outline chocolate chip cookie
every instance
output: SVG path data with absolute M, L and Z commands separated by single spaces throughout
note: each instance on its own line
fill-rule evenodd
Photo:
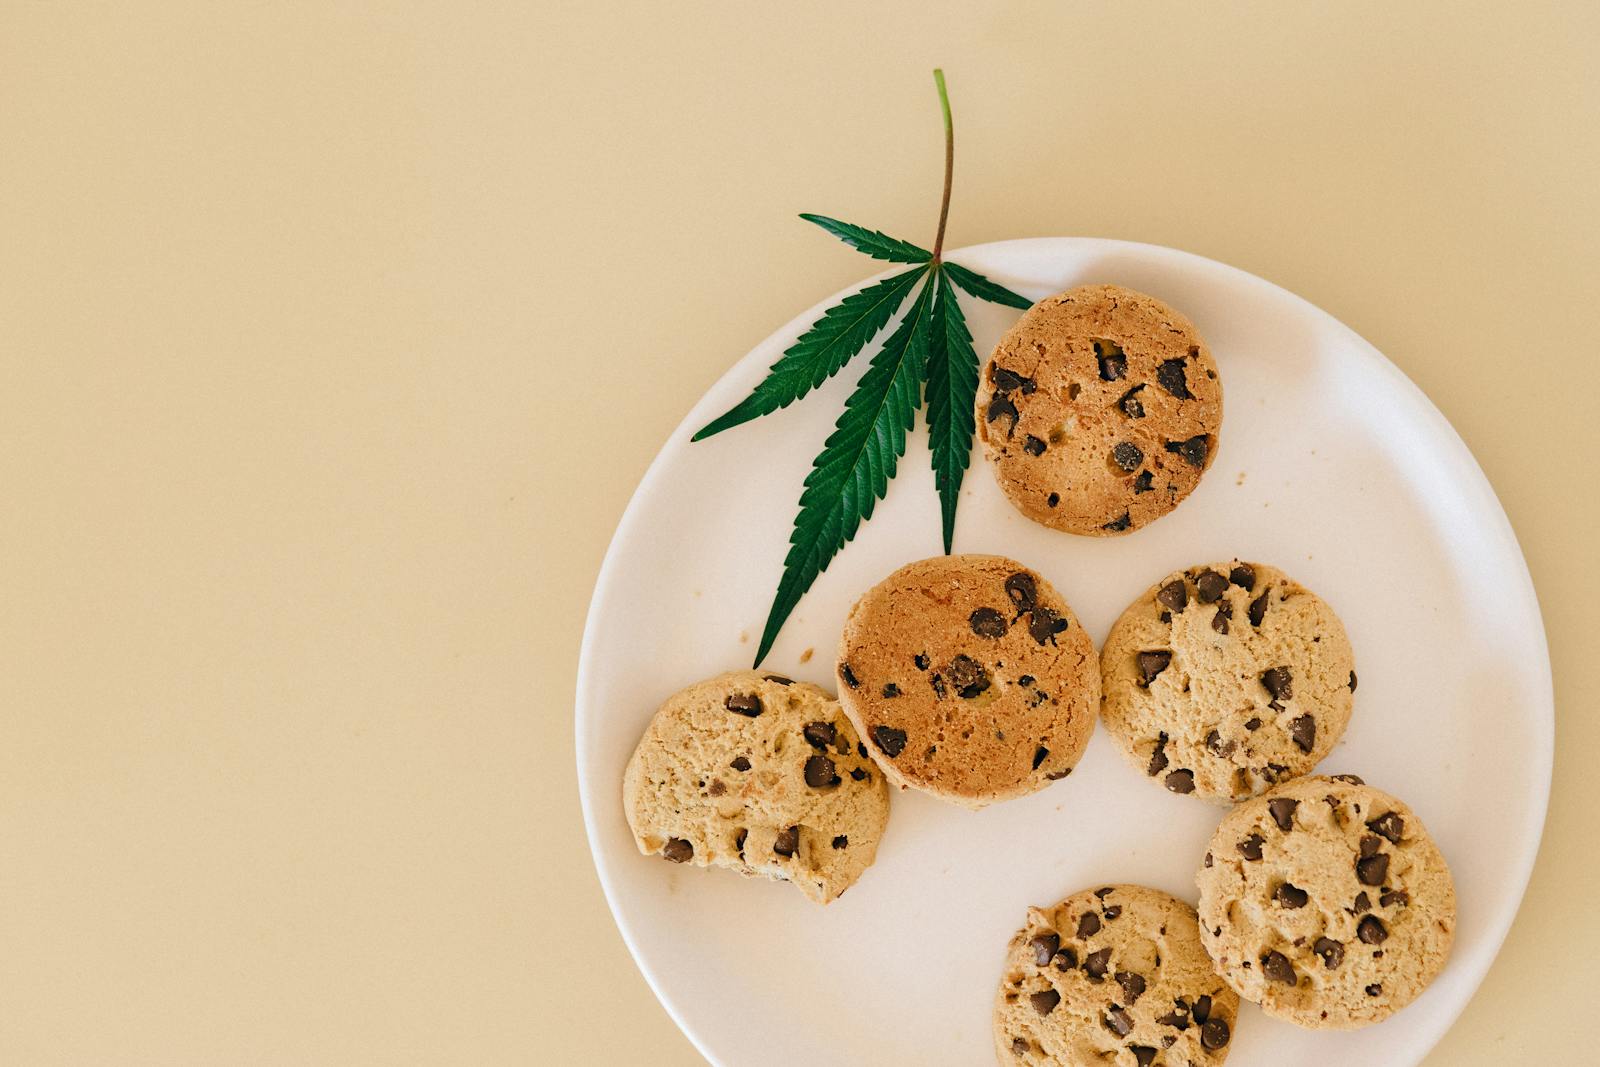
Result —
M 1244 998 L 1259 1003 L 1265 1012 L 1305 1027 L 1351 1029 L 1378 1022 L 1410 1003 L 1443 968 L 1453 943 L 1456 906 L 1451 872 L 1419 818 L 1402 802 L 1352 776 L 1314 776 L 1291 781 L 1232 810 L 1218 827 L 1199 873 L 1201 937 L 1221 976 Z
M 1037 522 L 1077 534 L 1104 536 L 1132 532 L 1171 511 L 1193 490 L 1215 456 L 1222 415 L 1222 389 L 1215 364 L 1204 342 L 1188 319 L 1152 297 L 1110 284 L 1075 288 L 1036 303 L 1002 338 L 983 370 L 976 400 L 977 429 L 1000 486 L 1018 509 Z
M 871 865 L 888 817 L 889 789 L 835 700 L 819 687 L 765 672 L 744 670 L 726 673 L 679 691 L 662 705 L 648 726 L 626 769 L 623 792 L 626 815 L 640 851 L 675 863 L 720 867 L 792 882 L 809 898 L 823 904 L 839 896 Z
M 1109 1067 L 1197 1067 L 1222 1064 L 1228 1055 L 1239 1009 L 1239 997 L 1216 975 L 1201 943 L 1195 909 L 1159 890 L 1131 885 L 1114 885 L 1080 892 L 1047 909 L 1030 908 L 1026 926 L 1011 939 L 992 1018 L 999 1064 L 1058 1065 L 1103 1064 Z
M 837 667 L 841 703 L 884 772 L 903 788 L 911 786 L 971 807 L 1032 792 L 1070 773 L 1088 743 L 1099 698 L 1099 667 L 1091 641 L 1064 600 L 1040 575 L 1016 562 L 999 556 L 960 555 L 931 558 L 903 567 L 863 595 L 851 609 L 844 628 Z
M 1173 792 L 1237 801 L 1260 793 L 1272 785 L 1309 772 L 1331 749 L 1347 727 L 1357 683 L 1352 651 L 1340 621 L 1324 601 L 1274 567 L 1235 560 L 1171 573 L 1141 594 L 1114 625 L 1102 651 L 1102 717 L 1117 745 L 1140 771 Z

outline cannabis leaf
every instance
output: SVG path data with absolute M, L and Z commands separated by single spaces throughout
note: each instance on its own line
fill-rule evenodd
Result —
M 790 405 L 832 376 L 877 338 L 914 288 L 917 293 L 905 315 L 872 357 L 806 478 L 781 577 L 754 661 L 759 667 L 800 599 L 871 514 L 896 472 L 926 384 L 930 449 L 940 507 L 944 551 L 951 552 L 959 492 L 971 453 L 979 362 L 954 287 L 986 301 L 1027 309 L 1032 302 L 967 268 L 942 260 L 942 249 L 953 183 L 953 126 L 943 72 L 934 70 L 945 130 L 944 188 L 933 251 L 867 228 L 812 213 L 800 216 L 874 259 L 918 266 L 868 285 L 825 311 L 769 369 L 769 373 L 748 397 L 694 434 L 696 441 Z

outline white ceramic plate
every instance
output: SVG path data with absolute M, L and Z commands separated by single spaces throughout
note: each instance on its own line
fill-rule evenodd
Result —
M 1426 822 L 1453 868 L 1459 897 L 1458 937 L 1448 967 L 1418 1001 L 1385 1023 L 1354 1033 L 1306 1032 L 1243 1005 L 1228 1067 L 1306 1063 L 1416 1064 L 1452 1023 L 1491 964 L 1521 899 L 1541 835 L 1551 771 L 1554 711 L 1547 648 L 1534 591 L 1515 537 L 1490 486 L 1453 428 L 1404 374 L 1345 326 L 1292 294 L 1236 269 L 1174 250 L 1102 239 L 1035 239 L 971 247 L 950 257 L 1034 299 L 1086 282 L 1114 282 L 1153 294 L 1189 315 L 1211 346 L 1225 386 L 1226 415 L 1214 466 L 1177 511 L 1128 537 L 1096 539 L 1057 533 L 1022 518 L 1004 499 L 979 454 L 963 488 L 954 550 L 1008 554 L 1041 571 L 1067 598 L 1098 645 L 1124 606 L 1157 577 L 1183 566 L 1236 556 L 1276 564 L 1328 599 L 1347 625 L 1361 681 L 1350 729 L 1321 769 L 1358 774 L 1407 801 Z M 1031 796 L 970 813 L 917 793 L 897 793 L 878 861 L 845 897 L 822 909 L 790 887 L 640 856 L 632 843 L 619 799 L 624 764 L 654 708 L 679 687 L 726 669 L 748 666 L 778 577 L 803 478 L 866 360 L 785 411 L 693 445 L 689 434 L 742 398 L 826 303 L 781 328 L 722 377 L 666 443 L 628 506 L 601 570 L 584 637 L 577 689 L 577 763 L 588 832 L 602 884 L 622 933 L 657 996 L 700 1050 L 715 1064 L 991 1064 L 990 1009 L 1005 944 L 1028 908 L 1105 881 L 1144 883 L 1194 901 L 1193 873 L 1223 808 L 1166 792 L 1130 769 L 1098 732 L 1073 776 Z M 841 621 L 856 596 L 899 565 L 940 552 L 938 512 L 921 421 L 879 510 L 802 601 L 764 666 L 829 688 Z M 981 358 L 1018 312 L 963 298 Z

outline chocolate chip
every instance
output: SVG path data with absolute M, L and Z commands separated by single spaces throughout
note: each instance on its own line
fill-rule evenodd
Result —
M 1167 359 L 1158 366 L 1157 379 L 1159 385 L 1170 394 L 1180 399 L 1192 399 L 1193 397 L 1187 386 L 1184 359 Z
M 1008 624 L 1000 612 L 992 608 L 982 607 L 972 612 L 969 617 L 969 625 L 972 631 L 979 636 L 997 640 L 1007 632 Z
M 1221 758 L 1229 758 L 1237 747 L 1237 741 L 1231 740 L 1224 742 L 1218 730 L 1213 729 L 1208 734 L 1205 740 L 1205 745 L 1209 751 Z
M 1265 839 L 1259 833 L 1251 833 L 1248 837 L 1238 842 L 1236 847 L 1247 861 L 1260 861 L 1263 856 L 1262 849 Z
M 1228 587 L 1228 581 L 1222 574 L 1210 569 L 1205 569 L 1195 579 L 1199 602 L 1208 604 L 1215 602 L 1222 597 Z
M 1042 455 L 1046 452 L 1047 448 L 1046 442 L 1042 439 L 1032 435 L 1027 435 L 1023 447 L 1024 452 L 1032 456 L 1037 457 Z
M 1308 714 L 1297 717 L 1290 722 L 1290 736 L 1297 747 L 1304 753 L 1310 754 L 1315 746 L 1316 732 L 1316 724 L 1313 716 Z
M 842 780 L 837 773 L 832 759 L 823 755 L 813 755 L 806 760 L 803 773 L 806 784 L 810 787 L 816 789 L 830 788 L 839 785 Z
M 907 733 L 903 730 L 880 725 L 873 727 L 872 732 L 873 739 L 880 749 L 891 758 L 899 757 L 907 742 Z
M 1261 959 L 1263 971 L 1270 980 L 1293 986 L 1297 983 L 1297 975 L 1289 959 L 1280 952 L 1275 950 L 1267 952 Z
M 1142 451 L 1134 444 L 1125 441 L 1116 444 L 1112 451 L 1112 460 L 1123 472 L 1132 473 L 1138 469 L 1142 463 L 1144 458 Z
M 1241 563 L 1233 566 L 1229 574 L 1229 579 L 1232 584 L 1239 586 L 1248 591 L 1253 591 L 1256 579 L 1255 570 L 1248 564 Z
M 1342 963 L 1345 951 L 1342 943 L 1325 937 L 1319 937 L 1313 944 L 1313 951 L 1321 957 L 1326 969 L 1335 969 Z
M 1383 943 L 1388 938 L 1388 932 L 1382 921 L 1375 916 L 1369 914 L 1362 918 L 1358 924 L 1357 935 L 1363 943 L 1374 945 Z
M 721 796 L 726 793 L 726 784 L 719 779 L 713 779 L 710 784 L 707 790 L 708 794 L 713 797 Z
M 735 837 L 735 846 L 742 860 L 744 853 L 744 848 L 748 833 L 747 829 L 742 827 L 737 830 Z
M 1138 653 L 1137 661 L 1142 685 L 1148 687 L 1170 664 L 1172 657 L 1172 652 L 1165 650 L 1151 650 Z
M 1286 908 L 1297 909 L 1304 907 L 1309 899 L 1307 892 L 1286 882 L 1279 885 L 1274 893 L 1274 900 L 1280 905 Z
M 930 685 L 938 700 L 943 700 L 946 695 L 946 686 L 943 678 L 939 673 L 935 673 L 929 678 Z
M 1057 507 L 1060 501 L 1060 497 L 1059 493 L 1053 492 L 1047 496 L 1046 503 L 1048 507 L 1053 508 Z
M 1110 949 L 1106 948 L 1090 954 L 1085 958 L 1082 969 L 1089 978 L 1095 981 L 1103 981 L 1109 965 Z
M 1351 774 L 1340 774 L 1331 776 L 1334 780 L 1353 785 L 1365 785 L 1364 780 L 1359 776 Z
M 1264 590 L 1262 594 L 1249 604 L 1247 610 L 1247 616 L 1252 626 L 1259 628 L 1264 618 L 1268 602 L 1269 590 Z
M 1056 645 L 1056 635 L 1068 629 L 1069 623 L 1052 609 L 1044 606 L 1036 606 L 1031 613 L 1028 628 L 1030 634 L 1039 645 L 1049 644 Z
M 1035 1011 L 1041 1016 L 1048 1015 L 1059 1003 L 1061 999 L 1060 993 L 1053 989 L 1048 989 L 1030 995 L 1030 1003 Z
M 1293 817 L 1300 801 L 1291 798 L 1279 797 L 1269 801 L 1268 806 L 1269 813 L 1280 830 L 1287 832 L 1293 830 Z
M 965 654 L 958 654 L 951 661 L 947 669 L 950 683 L 965 700 L 975 698 L 990 687 L 991 681 L 988 671 L 978 662 Z
M 1202 1024 L 1208 1020 L 1212 1006 L 1212 998 L 1208 995 L 1202 995 L 1195 1000 L 1191 1012 L 1194 1022 Z
M 764 707 L 758 695 L 735 693 L 725 697 L 725 708 L 729 711 L 744 716 L 753 718 L 761 715 Z
M 1356 691 L 1357 685 L 1357 674 L 1352 670 L 1349 675 L 1348 688 L 1352 693 Z
M 1101 930 L 1101 922 L 1098 915 L 1091 911 L 1085 913 L 1081 916 L 1076 929 L 1076 937 L 1080 940 L 1085 940 Z
M 1401 841 L 1404 829 L 1404 823 L 1403 818 L 1393 811 L 1366 822 L 1367 828 L 1391 842 L 1398 845 Z
M 799 837 L 799 826 L 791 826 L 779 832 L 773 844 L 773 852 L 779 856 L 792 857 L 798 849 Z
M 845 835 L 834 836 L 831 842 L 831 847 L 835 850 L 842 850 L 848 847 L 848 837 Z
M 1037 602 L 1037 584 L 1033 576 L 1026 572 L 1018 572 L 1008 577 L 1004 583 L 1004 588 L 1016 611 L 1014 618 L 1033 610 Z
M 793 679 L 784 676 L 773 674 L 764 675 L 765 680 L 784 686 L 789 686 L 794 684 Z
M 1147 470 L 1140 473 L 1135 479 L 1133 483 L 1133 489 L 1135 496 L 1153 490 L 1153 473 Z
M 1171 772 L 1164 778 L 1164 784 L 1169 791 L 1180 794 L 1188 794 L 1193 792 L 1195 787 L 1193 771 L 1186 769 L 1179 769 Z
M 1378 983 L 1374 983 L 1365 987 L 1365 991 L 1366 995 L 1373 997 L 1379 996 L 1382 991 L 1382 986 Z
M 1010 438 L 1014 433 L 1020 413 L 1012 401 L 1006 394 L 996 393 L 988 404 L 986 412 L 986 422 L 993 423 L 1002 417 L 1009 418 L 1010 423 L 1007 429 L 1007 437 Z
M 858 755 L 861 759 L 868 759 L 868 752 L 864 743 L 858 741 L 856 746 Z
M 1289 768 L 1285 766 L 1269 762 L 1261 773 L 1264 778 L 1269 782 L 1275 784 L 1287 777 L 1289 773 Z
M 820 721 L 815 721 L 806 724 L 802 730 L 803 738 L 814 748 L 825 749 L 835 741 L 837 734 L 834 724 Z
M 1126 1011 L 1117 1005 L 1113 1005 L 1102 1018 L 1102 1026 L 1121 1037 L 1127 1036 L 1133 1029 L 1133 1021 Z
M 1388 890 L 1380 895 L 1379 903 L 1381 907 L 1404 906 L 1409 905 L 1409 894 L 1403 890 Z
M 1013 1039 L 1012 1046 L 1012 1050 L 1015 1055 L 1022 1055 L 1026 1053 L 1030 1050 L 1030 1046 L 1026 1038 L 1018 1037 Z
M 1165 443 L 1165 449 L 1169 452 L 1176 453 L 1193 467 L 1204 468 L 1209 448 L 1209 437 L 1203 433 L 1183 441 L 1169 441 Z
M 1204 867 L 1208 869 L 1212 867 L 1214 862 L 1213 855 L 1210 851 L 1206 851 L 1204 858 Z
M 1216 612 L 1211 623 L 1212 628 L 1217 632 L 1224 635 L 1229 634 L 1233 610 L 1231 603 L 1225 601 L 1218 604 Z
M 1072 769 L 1071 767 L 1047 773 L 1045 777 L 1047 781 L 1057 781 L 1063 779 L 1071 774 Z
M 1135 1067 L 1151 1067 L 1158 1050 L 1151 1046 L 1137 1045 L 1129 1045 L 1128 1048 L 1135 1058 Z
M 730 767 L 735 770 L 743 772 L 749 770 L 751 766 L 750 762 L 747 757 L 741 755 L 737 757 L 730 763 Z
M 1078 958 L 1075 950 L 1069 945 L 1058 950 L 1053 957 L 1053 965 L 1060 971 L 1068 971 L 1078 967 Z
M 1041 967 L 1047 966 L 1060 948 L 1060 939 L 1058 934 L 1052 932 L 1034 937 L 1029 944 L 1034 953 L 1036 966 Z
M 989 378 L 999 392 L 1008 393 L 1019 390 L 1025 395 L 1033 393 L 1036 389 L 1036 380 L 1016 373 L 997 365 L 991 364 L 989 370 Z
M 1213 1018 L 1205 1022 L 1201 1034 L 1201 1043 L 1204 1048 L 1212 1051 L 1219 1050 L 1227 1045 L 1231 1037 L 1230 1027 L 1222 1018 Z
M 860 683 L 848 663 L 841 661 L 838 665 L 838 671 L 839 677 L 843 680 L 846 685 L 853 689 L 858 688 Z
M 1370 886 L 1381 886 L 1387 875 L 1389 863 L 1389 856 L 1382 854 L 1378 854 L 1359 859 L 1356 864 L 1358 879 L 1362 884 Z
M 1253 717 L 1244 724 L 1246 729 L 1253 732 L 1259 729 L 1262 724 L 1262 720 L 1258 717 Z
M 1126 510 L 1122 515 L 1115 519 L 1102 525 L 1102 529 L 1114 532 L 1120 532 L 1129 529 L 1131 525 L 1131 514 Z
M 1168 767 L 1168 759 L 1164 752 L 1164 748 L 1168 740 L 1168 735 L 1162 731 L 1159 735 L 1148 765 L 1147 774 L 1153 776 Z
M 1124 997 L 1130 1004 L 1134 1004 L 1145 991 L 1147 987 L 1146 980 L 1140 975 L 1132 972 L 1120 971 L 1115 973 L 1115 979 L 1122 989 Z
M 661 854 L 666 859 L 675 863 L 684 863 L 692 859 L 694 852 L 693 846 L 689 841 L 679 838 L 671 838 L 663 849 Z
M 1043 746 L 1037 747 L 1033 757 L 1032 768 L 1036 771 L 1049 755 L 1049 749 Z
M 1156 598 L 1159 603 L 1176 613 L 1181 613 L 1186 609 L 1188 601 L 1187 584 L 1180 578 L 1164 584 L 1158 592 Z
M 1093 345 L 1099 368 L 1099 377 L 1105 381 L 1121 380 L 1127 372 L 1127 359 L 1121 347 L 1110 341 L 1094 340 Z
M 1292 674 L 1289 668 L 1285 666 L 1277 666 L 1264 671 L 1260 676 L 1260 681 L 1263 687 L 1267 690 L 1274 700 L 1282 701 L 1291 699 L 1293 693 Z
M 921 671 L 927 671 L 931 662 L 928 656 L 924 653 L 920 653 L 913 657 L 914 666 Z
M 1353 914 L 1363 914 L 1371 909 L 1371 905 L 1369 895 L 1364 891 L 1358 893 L 1353 902 L 1351 910 Z
M 1175 1028 L 1181 1032 L 1186 1031 L 1190 1023 L 1188 1016 L 1188 1007 L 1183 1001 L 1179 1000 L 1174 1002 L 1179 1008 L 1157 1019 L 1158 1024 Z
M 1121 905 L 1114 905 L 1104 909 L 1103 914 L 1104 918 L 1108 921 L 1113 921 L 1121 916 L 1122 910 Z
M 869 777 L 868 773 L 861 768 L 853 768 L 850 773 L 851 778 L 857 782 L 865 780 Z

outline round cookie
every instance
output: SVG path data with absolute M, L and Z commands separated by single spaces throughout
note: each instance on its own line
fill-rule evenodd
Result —
M 1259 1003 L 1266 1013 L 1309 1028 L 1351 1029 L 1378 1022 L 1410 1003 L 1443 968 L 1453 941 L 1456 906 L 1451 872 L 1419 818 L 1402 802 L 1352 776 L 1313 776 L 1289 782 L 1232 810 L 1218 827 L 1197 878 L 1202 939 L 1220 974 L 1243 998 Z
M 764 672 L 745 670 L 726 673 L 686 688 L 668 699 L 652 718 L 626 768 L 623 791 L 625 813 L 640 851 L 676 862 L 733 869 L 741 873 L 791 881 L 811 900 L 825 904 L 843 893 L 873 861 L 888 817 L 889 789 L 836 702 L 821 688 Z
M 1132 532 L 1171 511 L 1193 490 L 1214 458 L 1222 415 L 1222 391 L 1216 366 L 1205 343 L 1187 318 L 1152 297 L 1112 284 L 1075 288 L 1036 303 L 1001 339 L 984 369 L 975 401 L 978 432 L 1002 490 L 1021 512 L 1037 522 L 1073 533 L 1100 536 Z
M 1234 560 L 1170 574 L 1141 594 L 1113 626 L 1102 651 L 1102 717 L 1117 746 L 1140 770 L 1173 791 L 1222 800 L 1240 800 L 1310 771 L 1332 748 L 1348 725 L 1356 682 L 1351 649 L 1341 622 L 1325 602 L 1274 567 Z
M 1029 908 L 1027 925 L 1012 938 L 994 1007 L 993 1024 L 997 1061 L 1004 1065 L 1094 1064 L 1109 1067 L 1211 1067 L 1227 1059 L 1239 1008 L 1239 997 L 1217 976 L 1201 943 L 1195 910 L 1184 902 L 1158 890 L 1132 885 L 1116 885 L 1082 891 L 1047 909 Z
M 1067 775 L 1079 759 L 1091 734 L 1099 695 L 1099 668 L 1092 643 L 1065 601 L 1038 573 L 999 555 L 939 556 L 902 567 L 863 595 L 852 608 L 844 626 L 837 668 L 842 706 L 887 776 L 902 787 L 914 787 L 971 807 L 1029 793 Z

